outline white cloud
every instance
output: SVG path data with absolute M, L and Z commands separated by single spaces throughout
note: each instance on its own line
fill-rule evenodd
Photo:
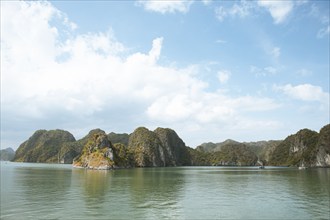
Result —
M 322 38 L 328 35 L 329 35 L 330 31 L 330 25 L 327 25 L 329 26 L 320 29 L 317 34 L 317 38 Z
M 274 86 L 275 90 L 281 91 L 285 94 L 294 99 L 305 101 L 317 101 L 325 104 L 329 103 L 329 93 L 324 92 L 321 87 L 312 85 L 310 84 L 303 84 L 295 86 L 292 86 L 291 84 L 287 84 L 283 86 Z
M 304 76 L 302 77 L 309 76 L 313 75 L 312 71 L 308 70 L 309 69 L 301 68 L 303 69 L 299 69 L 296 73 L 300 76 Z
M 285 1 L 281 0 L 275 1 L 263 0 L 259 0 L 258 3 L 258 5 L 267 9 L 271 15 L 274 20 L 274 23 L 277 24 L 283 23 L 289 15 L 293 9 L 294 5 L 292 1 L 288 0 Z
M 309 15 L 313 17 L 318 20 L 323 27 L 319 29 L 316 35 L 317 38 L 319 39 L 323 38 L 328 35 L 329 35 L 330 31 L 329 19 L 328 10 L 326 14 L 322 13 L 322 12 L 319 8 L 319 7 L 314 4 L 312 4 L 310 10 Z
M 258 122 L 255 118 L 251 118 L 244 114 L 250 112 L 268 111 L 278 108 L 278 104 L 273 100 L 268 98 L 248 96 L 233 97 L 220 91 L 209 91 L 208 84 L 199 78 L 199 68 L 193 65 L 182 68 L 160 65 L 161 51 L 164 38 L 160 37 L 153 40 L 150 50 L 146 53 L 129 53 L 125 46 L 116 39 L 112 30 L 97 33 L 79 34 L 74 33 L 71 25 L 67 25 L 67 30 L 60 29 L 50 20 L 55 19 L 62 25 L 70 23 L 66 16 L 47 2 L 16 2 L 1 2 L 1 113 L 6 116 L 6 122 L 2 122 L 2 129 L 16 125 L 31 130 L 50 127 L 77 130 L 93 128 L 103 126 L 118 128 L 125 125 L 125 132 L 132 131 L 134 127 L 141 125 L 156 124 L 160 126 L 166 124 L 174 128 L 179 127 L 184 130 L 192 124 L 195 130 L 207 126 L 217 126 L 219 121 L 223 125 L 248 121 L 253 128 L 253 121 Z M 219 81 L 224 84 L 230 78 L 230 71 L 219 71 Z M 62 31 L 73 32 L 65 38 L 60 40 Z
M 202 3 L 205 5 L 210 5 L 212 2 L 212 0 L 202 0 Z
M 219 39 L 215 41 L 217 42 L 215 43 L 223 44 L 227 43 L 227 41 L 220 39 Z
M 266 76 L 273 75 L 277 74 L 278 70 L 274 67 L 273 66 L 269 66 L 262 68 L 257 67 L 252 65 L 251 67 L 250 65 L 250 73 L 254 74 L 257 77 L 262 76 Z
M 230 16 L 231 17 L 235 17 L 237 16 L 243 18 L 251 14 L 252 10 L 255 8 L 254 3 L 249 1 L 242 0 L 238 3 L 235 3 L 232 7 L 228 8 L 226 8 L 222 6 L 220 6 L 216 8 L 215 9 L 216 18 L 220 21 L 223 21 L 226 17 Z
M 238 123 L 238 119 L 242 119 L 241 115 L 245 112 L 253 112 L 273 110 L 279 107 L 272 99 L 264 98 L 260 98 L 249 96 L 244 96 L 235 98 L 227 96 L 220 92 L 214 93 L 208 93 L 200 90 L 199 93 L 189 96 L 177 94 L 177 95 L 173 94 L 173 97 L 167 96 L 158 98 L 148 109 L 148 114 L 153 120 L 170 123 L 174 121 L 182 121 L 187 120 L 198 124 L 229 123 Z M 250 120 L 245 118 L 244 120 Z
M 143 6 L 145 10 L 157 12 L 164 14 L 169 13 L 176 13 L 174 12 L 186 13 L 189 11 L 190 7 L 190 6 L 193 2 L 194 1 L 186 0 L 174 0 L 176 1 L 170 0 L 161 0 L 163 1 L 155 0 L 140 0 L 142 1 L 137 1 L 137 5 Z
M 231 75 L 231 72 L 227 70 L 223 70 L 219 71 L 217 75 L 218 79 L 221 84 L 225 84 L 229 79 Z
M 277 69 L 271 66 L 266 67 L 264 68 L 266 72 L 268 72 L 270 74 L 276 74 L 277 73 Z
M 308 3 L 308 0 L 296 0 L 294 3 L 298 6 L 300 6 Z
M 222 22 L 228 14 L 228 12 L 226 10 L 223 6 L 220 6 L 215 9 L 216 18 L 220 21 Z
M 280 48 L 279 47 L 275 47 L 271 49 L 273 50 L 270 51 L 270 53 L 275 59 L 278 59 L 280 55 Z

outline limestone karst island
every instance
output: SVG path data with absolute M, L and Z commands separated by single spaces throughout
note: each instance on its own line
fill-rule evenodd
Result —
M 165 128 L 158 128 L 152 131 L 144 127 L 140 127 L 130 134 L 117 134 L 112 132 L 108 134 L 104 131 L 100 129 L 91 130 L 86 136 L 77 141 L 70 132 L 62 130 L 38 130 L 27 140 L 20 145 L 16 152 L 9 148 L 1 151 L 1 159 L 19 162 L 58 163 L 73 164 L 74 167 L 93 169 L 110 169 L 123 168 L 146 167 L 189 166 L 286 166 L 309 167 L 330 167 L 330 123 L 322 128 L 318 132 L 307 129 L 303 129 L 294 134 L 290 135 L 283 140 L 277 140 L 241 143 L 230 139 L 220 143 L 204 143 L 194 148 L 187 147 L 184 142 L 173 129 Z

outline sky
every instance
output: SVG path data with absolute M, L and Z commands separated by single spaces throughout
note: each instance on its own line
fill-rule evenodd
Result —
M 1 149 L 9 147 L 16 149 L 38 129 L 66 129 L 78 139 L 86 135 L 91 129 L 100 128 L 107 132 L 131 133 L 140 125 L 152 130 L 162 126 L 174 129 L 187 145 L 193 148 L 204 142 L 219 142 L 229 139 L 240 141 L 274 140 L 283 139 L 303 128 L 307 128 L 318 131 L 329 122 L 329 31 L 329 1 L 275 1 L 211 1 L 175 1 L 1 1 Z

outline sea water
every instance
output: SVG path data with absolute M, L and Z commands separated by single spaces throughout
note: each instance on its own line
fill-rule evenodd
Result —
M 100 170 L 89 170 L 73 168 L 69 165 L 1 162 L 1 219 L 5 220 L 34 219 L 165 219 L 299 219 L 330 219 L 330 169 L 325 168 L 301 170 L 293 168 L 267 167 L 261 170 L 256 167 L 181 167 L 124 169 L 104 171 Z

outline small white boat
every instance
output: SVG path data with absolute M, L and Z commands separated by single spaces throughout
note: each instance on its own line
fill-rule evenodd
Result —
M 298 167 L 299 170 L 303 170 L 307 169 L 307 167 L 303 166 Z

